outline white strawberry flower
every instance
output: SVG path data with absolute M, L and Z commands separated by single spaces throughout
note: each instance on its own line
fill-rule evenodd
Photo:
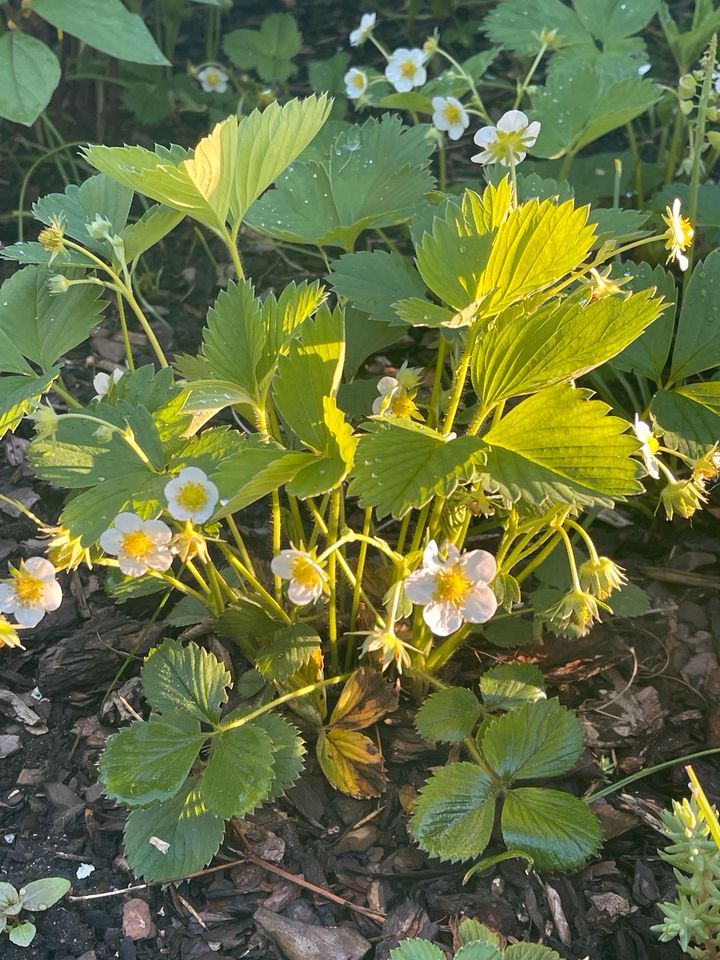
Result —
M 441 556 L 437 543 L 432 539 L 425 548 L 422 567 L 410 574 L 404 582 L 405 593 L 410 601 L 423 606 L 423 619 L 433 633 L 439 636 L 448 636 L 458 630 L 464 622 L 484 623 L 493 616 L 497 608 L 497 600 L 489 584 L 495 577 L 497 569 L 494 557 L 485 550 L 475 550 L 460 554 L 456 547 L 447 545 L 444 560 Z
M 221 94 L 227 91 L 229 84 L 229 77 L 227 73 L 218 67 L 213 65 L 208 65 L 198 72 L 197 78 L 204 92 Z
M 482 148 L 482 152 L 470 157 L 473 162 L 484 164 L 499 163 L 504 166 L 510 166 L 521 162 L 525 157 L 528 150 L 534 146 L 541 128 L 540 122 L 536 121 L 530 122 L 526 114 L 518 110 L 512 110 L 505 113 L 498 121 L 496 126 L 486 126 L 477 131 L 474 137 L 475 144 Z
M 363 45 L 372 33 L 376 23 L 376 13 L 367 13 L 362 15 L 359 27 L 352 31 L 349 36 L 349 42 L 351 46 L 356 47 Z
M 301 606 L 313 602 L 320 598 L 327 583 L 327 576 L 323 568 L 311 554 L 305 551 L 292 548 L 280 551 L 271 561 L 271 571 L 277 576 L 289 581 L 288 596 L 292 603 Z
M 666 262 L 675 260 L 682 271 L 686 271 L 689 266 L 689 260 L 684 251 L 692 245 L 694 234 L 694 230 L 690 221 L 681 214 L 681 202 L 679 198 L 675 198 L 672 207 L 666 206 L 666 214 L 662 216 L 668 228 L 665 234 L 666 242 L 666 249 L 670 251 Z
M 140 577 L 150 570 L 163 572 L 171 566 L 173 558 L 169 545 L 172 538 L 172 530 L 161 520 L 144 520 L 132 512 L 121 512 L 115 519 L 112 526 L 102 534 L 99 541 L 102 548 L 106 553 L 117 556 L 121 572 L 127 576 Z
M 397 92 L 403 93 L 411 91 L 415 87 L 420 87 L 426 82 L 427 72 L 425 67 L 426 55 L 421 49 L 417 48 L 412 49 L 398 48 L 391 55 L 385 70 L 385 77 Z
M 433 109 L 432 122 L 436 129 L 442 132 L 447 132 L 449 139 L 458 141 L 469 125 L 469 115 L 459 100 L 453 97 L 447 97 L 433 97 L 432 102 Z
M 365 93 L 368 85 L 368 78 L 366 73 L 362 70 L 355 68 L 351 68 L 344 76 L 344 81 L 346 89 L 346 94 L 349 99 L 357 99 Z
M 659 448 L 659 442 L 653 434 L 651 427 L 636 414 L 633 426 L 634 431 L 637 438 L 641 444 L 641 453 L 648 474 L 655 479 L 659 479 L 659 470 L 657 457 L 655 455 Z
M 164 490 L 165 496 L 168 502 L 168 511 L 174 519 L 183 521 L 189 520 L 197 524 L 202 524 L 208 521 L 212 515 L 219 498 L 219 492 L 217 487 L 202 470 L 196 467 L 186 467 L 175 477 L 169 481 Z
M 101 398 L 107 395 L 110 388 L 111 384 L 116 384 L 122 377 L 125 371 L 117 367 L 111 374 L 103 372 L 97 373 L 93 379 L 93 386 L 96 392 L 97 398 Z
M 20 563 L 19 569 L 10 569 L 11 578 L 0 584 L 0 611 L 13 614 L 18 624 L 28 627 L 35 627 L 48 612 L 58 609 L 62 601 L 62 590 L 56 579 L 56 569 L 50 561 L 41 557 L 33 557 Z

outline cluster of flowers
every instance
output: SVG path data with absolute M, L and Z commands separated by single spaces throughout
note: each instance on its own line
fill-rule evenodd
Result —
M 472 157 L 472 161 L 482 164 L 497 163 L 507 166 L 521 162 L 537 140 L 541 126 L 538 121 L 531 122 L 522 111 L 512 110 L 505 113 L 495 126 L 483 126 L 475 133 L 474 142 L 482 151 Z M 407 93 L 426 84 L 428 59 L 437 48 L 437 38 L 431 38 L 423 48 L 399 48 L 389 53 L 375 40 L 373 32 L 376 25 L 376 13 L 362 14 L 360 26 L 351 32 L 349 38 L 351 47 L 359 47 L 369 40 L 375 44 L 386 59 L 385 78 L 398 93 Z M 447 135 L 453 141 L 460 139 L 470 124 L 470 113 L 457 98 L 452 96 L 437 96 L 432 98 L 432 122 L 436 130 Z M 357 101 L 364 95 L 370 83 L 367 71 L 352 67 L 344 76 L 347 97 Z
M 144 519 L 132 512 L 121 512 L 100 538 L 100 546 L 106 553 L 117 557 L 120 572 L 131 577 L 140 577 L 151 571 L 162 573 L 170 569 L 174 554 L 186 553 L 188 536 L 185 532 L 175 535 L 169 526 L 160 519 Z M 62 599 L 62 590 L 56 578 L 57 570 L 48 559 L 36 556 L 22 562 L 17 568 L 10 567 L 10 578 L 0 585 L 0 611 L 15 616 L 16 626 L 0 616 L 0 646 L 20 646 L 16 627 L 31 628 L 37 626 L 46 613 L 59 609 Z M 176 520 L 199 524 L 205 523 L 211 518 L 219 497 L 217 488 L 198 467 L 186 467 L 164 487 L 168 513 Z M 105 385 L 96 383 L 96 389 Z

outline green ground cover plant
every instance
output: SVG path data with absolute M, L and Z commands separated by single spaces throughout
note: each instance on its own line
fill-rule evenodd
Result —
M 482 19 L 482 49 L 456 59 L 435 30 L 420 47 L 385 47 L 379 18 L 367 12 L 348 40 L 373 62 L 354 65 L 345 52 L 308 67 L 314 92 L 244 112 L 232 71 L 250 69 L 279 92 L 296 71 L 302 40 L 290 14 L 273 14 L 256 30 L 234 29 L 218 45 L 231 65 L 208 60 L 195 77 L 205 93 L 239 105 L 192 147 L 86 145 L 81 156 L 91 175 L 35 202 L 36 237 L 0 249 L 18 267 L 0 289 L 0 432 L 30 430 L 29 459 L 39 477 L 65 493 L 58 523 L 43 525 L 49 549 L 14 566 L 0 588 L 0 645 L 15 646 L 63 599 L 57 575 L 82 565 L 106 570 L 105 589 L 119 601 L 156 594 L 169 634 L 144 660 L 141 683 L 150 712 L 110 739 L 99 770 L 107 795 L 130 808 L 124 847 L 133 872 L 149 881 L 178 878 L 205 867 L 220 848 L 227 819 L 244 816 L 293 785 L 311 748 L 331 786 L 355 798 L 380 796 L 388 782 L 374 729 L 406 696 L 416 707 L 416 731 L 428 741 L 453 745 L 452 761 L 429 773 L 408 819 L 412 837 L 432 857 L 468 863 L 469 876 L 512 856 L 539 870 L 576 870 L 598 850 L 602 834 L 590 800 L 551 784 L 574 769 L 584 746 L 577 714 L 549 695 L 537 667 L 519 661 L 488 669 L 469 688 L 446 684 L 441 672 L 466 644 L 518 646 L 537 629 L 572 638 L 643 600 L 614 559 L 598 551 L 591 530 L 596 516 L 622 502 L 688 519 L 702 509 L 720 469 L 720 316 L 719 187 L 710 179 L 719 154 L 718 11 L 702 1 L 682 29 L 655 0 L 580 2 L 502 0 Z M 137 286 L 143 263 L 186 218 L 232 263 L 233 277 L 208 306 L 198 353 L 166 356 Z M 124 367 L 95 378 L 96 397 L 83 403 L 66 388 L 62 360 L 109 318 L 118 325 L 125 351 Z M 317 270 L 261 297 L 247 268 L 246 247 L 254 237 L 307 256 Z M 557 957 L 544 946 L 502 945 L 479 925 L 462 933 L 457 960 Z M 235 644 L 242 671 L 235 681 L 214 653 L 171 636 L 175 628 L 205 620 Z M 644 31 L 656 15 L 681 78 L 671 86 L 645 75 L 650 54 Z M 251 552 L 243 531 L 244 510 L 266 502 L 270 530 L 264 557 Z M 468 154 L 476 176 L 451 180 L 448 160 L 472 124 L 480 125 Z M 408 353 L 391 375 L 367 377 L 367 359 L 400 344 Z M 410 941 L 393 952 L 394 960 L 433 960 L 440 953 L 426 942 Z M 524 65 L 514 84 L 488 79 L 499 56 Z M 142 331 L 155 363 L 139 364 L 132 335 Z M 659 125 L 670 131 L 648 161 L 640 153 Z M 693 811 L 678 807 L 665 823 L 670 832 Z M 32 0 L 37 16 L 52 0 Z M 612 153 L 620 134 L 630 146 Z

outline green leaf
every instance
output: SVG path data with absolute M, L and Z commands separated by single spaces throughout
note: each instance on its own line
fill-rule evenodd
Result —
M 200 792 L 200 780 L 190 779 L 180 795 L 158 805 L 133 810 L 128 819 L 124 835 L 125 852 L 134 873 L 149 882 L 178 877 L 200 870 L 208 864 L 217 851 L 223 838 L 225 827 L 223 819 L 207 809 Z M 164 854 L 156 845 L 157 841 L 169 845 Z
M 524 703 L 517 709 L 496 719 L 487 729 L 481 741 L 481 750 L 487 762 L 506 783 L 524 779 L 548 778 L 566 773 L 577 763 L 583 748 L 583 727 L 575 714 L 553 699 Z
M 624 0 L 573 0 L 573 4 L 580 20 L 586 28 L 605 44 L 622 37 L 627 37 L 642 30 L 659 10 L 660 0 L 633 0 L 632 4 Z
M 674 277 L 666 269 L 658 265 L 654 269 L 647 263 L 634 264 L 630 265 L 634 275 L 627 288 L 637 292 L 641 290 L 656 290 L 667 302 L 667 307 L 656 321 L 614 359 L 612 365 L 624 371 L 633 372 L 660 384 L 671 346 L 675 320 L 677 292 Z
M 8 939 L 14 944 L 20 947 L 28 947 L 32 942 L 36 933 L 36 928 L 34 924 L 28 921 L 23 922 L 8 929 Z
M 531 200 L 512 211 L 498 228 L 477 294 L 486 297 L 482 306 L 483 313 L 494 313 L 545 288 L 579 266 L 591 249 L 594 239 L 594 226 L 588 223 L 588 207 L 575 207 L 573 200 L 558 204 L 551 200 Z
M 475 942 L 463 946 L 455 955 L 454 960 L 502 960 L 504 954 L 501 954 L 497 947 L 490 943 L 486 942 Z
M 284 681 L 307 663 L 319 649 L 321 642 L 317 632 L 310 626 L 303 624 L 291 624 L 278 631 L 271 642 L 263 646 L 255 665 L 259 673 L 267 680 L 274 680 Z
M 357 309 L 365 312 L 374 320 L 397 324 L 397 317 L 392 307 L 396 301 L 413 297 L 424 297 L 426 287 L 416 269 L 400 253 L 377 250 L 345 254 L 332 263 L 332 271 L 327 278 L 338 295 L 349 299 Z
M 415 722 L 418 732 L 428 740 L 447 742 L 460 742 L 471 734 L 480 717 L 481 707 L 476 697 L 471 690 L 461 687 L 449 687 L 431 694 L 424 702 L 416 714 Z
M 390 956 L 390 960 L 445 960 L 445 955 L 442 951 L 427 940 L 419 939 L 411 939 L 403 942 L 396 948 L 391 951 Z
M 63 0 L 33 0 L 32 11 L 58 29 L 74 36 L 100 51 L 121 60 L 157 66 L 169 66 L 170 64 L 156 44 L 150 32 L 139 15 L 130 13 L 120 0 L 73 0 L 72 5 Z
M 534 944 L 516 943 L 507 947 L 503 954 L 504 960 L 561 960 L 560 955 L 555 951 L 542 945 Z
M 716 380 L 680 386 L 672 390 L 659 390 L 652 399 L 650 410 L 664 436 L 666 443 L 682 452 L 695 456 L 704 453 L 707 448 L 715 444 L 720 436 L 720 381 Z
M 49 387 L 59 372 L 59 368 L 52 368 L 45 377 L 27 376 L 16 376 L 10 375 L 0 376 L 0 438 L 8 431 L 14 431 L 19 425 L 23 417 L 35 407 L 44 393 Z
M 558 34 L 555 41 L 560 48 L 578 46 L 587 47 L 592 45 L 592 38 L 574 10 L 560 0 L 506 0 L 495 5 L 484 21 L 483 29 L 492 41 L 524 56 L 534 56 L 541 49 L 538 37 L 542 30 L 557 30 Z
M 10 30 L 0 36 L 0 117 L 29 126 L 35 121 L 47 106 L 60 80 L 61 70 L 57 57 L 46 44 L 20 30 Z
M 421 847 L 431 855 L 455 862 L 477 857 L 483 852 L 489 842 L 494 819 L 496 795 L 491 779 L 475 763 L 461 762 L 445 766 L 431 776 L 419 794 L 410 823 L 410 829 Z
M 251 206 L 270 185 L 276 181 L 281 173 L 289 167 L 314 139 L 327 120 L 332 103 L 325 95 L 292 100 L 282 105 L 273 102 L 261 112 L 256 110 L 238 123 L 238 170 L 234 180 L 231 208 L 232 220 L 237 223 L 244 219 Z
M 293 479 L 305 467 L 315 459 L 309 452 L 289 452 L 275 444 L 251 436 L 245 442 L 242 452 L 231 457 L 222 463 L 212 479 L 218 487 L 223 504 L 216 511 L 216 519 L 237 512 Z
M 92 166 L 116 180 L 153 199 L 220 232 L 226 230 L 226 220 L 230 209 L 232 188 L 237 174 L 238 122 L 234 116 L 215 126 L 211 133 L 198 143 L 192 155 L 179 148 L 164 149 L 158 146 L 154 152 L 141 147 L 120 147 L 90 146 L 84 149 L 84 156 Z
M 485 471 L 507 496 L 533 509 L 543 508 L 556 503 L 597 504 L 607 505 L 640 491 L 638 463 L 629 458 L 638 451 L 638 442 L 626 433 L 627 422 L 607 415 L 608 406 L 602 402 L 587 399 L 591 392 L 560 384 L 537 393 L 515 406 L 484 437 L 489 447 Z
M 100 765 L 100 774 L 107 793 L 119 802 L 132 806 L 143 806 L 175 796 L 185 782 L 205 740 L 198 721 L 178 714 L 169 714 L 166 718 L 135 722 L 112 737 L 102 755 Z
M 298 69 L 290 61 L 299 54 L 302 44 L 302 39 L 295 17 L 288 13 L 276 13 L 264 18 L 260 30 L 237 29 L 225 35 L 223 42 L 223 47 L 226 54 L 234 64 L 242 69 L 256 69 L 262 79 L 270 83 L 287 81 Z
M 271 740 L 273 751 L 273 778 L 269 788 L 268 799 L 277 799 L 295 783 L 304 766 L 305 746 L 296 728 L 276 713 L 266 713 L 253 721 L 253 725 L 263 730 Z
M 139 220 L 129 225 L 123 230 L 121 235 L 124 243 L 126 259 L 130 263 L 160 241 L 178 225 L 183 218 L 183 213 L 161 204 L 154 204 L 145 211 Z
M 390 226 L 408 220 L 423 197 L 432 188 L 434 181 L 426 167 L 433 146 L 425 137 L 423 127 L 405 128 L 397 117 L 386 116 L 380 120 L 370 119 L 359 128 L 353 127 L 338 136 L 321 162 L 296 162 L 278 181 L 276 188 L 255 203 L 247 219 L 253 228 L 270 236 L 294 242 L 343 247 L 351 251 L 358 236 L 364 229 Z
M 184 646 L 178 640 L 166 639 L 162 644 L 154 648 L 145 660 L 142 668 L 143 688 L 147 700 L 158 712 L 179 711 L 201 722 L 216 723 L 219 719 L 221 706 L 227 699 L 227 689 L 232 678 L 222 663 L 212 654 L 192 642 Z
M 434 493 L 443 491 L 449 495 L 462 477 L 477 463 L 482 444 L 477 438 L 468 436 L 447 440 L 441 435 L 427 427 L 396 419 L 385 418 L 386 422 L 374 422 L 370 433 L 360 438 L 353 476 L 348 492 L 350 496 L 357 496 L 362 507 L 376 507 L 379 519 L 390 514 L 400 520 L 410 509 L 422 507 Z M 389 463 L 393 466 L 391 472 L 386 468 Z
M 250 722 L 233 729 L 225 729 L 212 740 L 212 751 L 202 779 L 202 796 L 207 808 L 227 818 L 235 816 L 241 817 L 253 811 L 267 799 L 273 780 L 273 748 L 271 739 L 263 728 Z M 242 716 L 242 711 L 236 711 L 225 717 L 224 724 L 228 725 Z
M 283 621 L 275 619 L 268 614 L 266 610 L 254 601 L 248 598 L 239 598 L 226 608 L 218 619 L 218 630 L 222 635 L 241 640 L 249 636 L 257 638 L 263 638 L 268 637 L 283 626 Z
M 587 292 L 581 291 L 561 301 L 552 301 L 528 315 L 518 306 L 507 309 L 479 338 L 473 355 L 472 374 L 473 386 L 485 409 L 512 397 L 533 393 L 560 382 L 574 379 L 603 364 L 638 337 L 662 312 L 662 300 L 652 298 L 653 291 L 647 290 L 628 297 L 608 296 L 588 303 Z
M 96 542 L 104 530 L 108 529 L 119 512 L 127 508 L 143 510 L 153 499 L 158 502 L 168 478 L 150 473 L 144 465 L 127 464 L 121 473 L 110 474 L 111 478 L 99 483 L 69 500 L 61 516 L 62 523 L 73 536 L 80 537 L 83 546 L 90 546 Z M 32 453 L 38 445 L 36 441 L 31 448 Z
M 671 383 L 686 379 L 695 374 L 720 366 L 720 250 L 713 250 L 706 259 L 695 266 L 683 299 L 676 335 L 669 378 Z
M 545 683 L 541 672 L 535 664 L 515 662 L 516 663 L 502 663 L 486 671 L 480 679 L 480 691 L 485 707 L 490 710 L 512 711 L 528 702 L 533 702 L 545 698 Z
M 0 331 L 12 341 L 15 349 L 10 357 L 19 352 L 47 372 L 58 359 L 85 340 L 99 322 L 105 305 L 100 296 L 100 288 L 92 286 L 75 286 L 62 296 L 50 296 L 47 281 L 50 271 L 40 266 L 27 266 L 13 274 L 0 288 Z M 0 369 L 5 369 L 2 358 L 0 358 Z
M 33 204 L 33 215 L 48 226 L 54 217 L 61 219 L 66 234 L 97 254 L 107 257 L 109 250 L 107 243 L 92 239 L 85 226 L 99 215 L 110 221 L 112 233 L 121 234 L 126 226 L 133 197 L 131 189 L 102 174 L 88 178 L 80 187 L 73 184 L 68 185 L 63 193 L 48 194 Z M 65 253 L 60 253 L 55 264 L 62 267 L 65 263 Z M 77 251 L 67 251 L 72 257 Z
M 523 849 L 531 855 L 537 868 L 551 870 L 567 870 L 579 868 L 599 847 L 601 840 L 601 830 L 597 818 L 585 802 L 565 792 L 540 788 L 516 788 L 506 794 L 502 812 L 501 827 L 506 846 Z
M 533 154 L 543 157 L 551 157 L 567 152 L 575 153 L 588 144 L 641 115 L 661 98 L 662 88 L 648 80 L 636 77 L 619 79 L 609 84 L 605 83 L 601 64 L 592 62 L 592 54 L 589 60 L 574 58 L 567 61 L 565 68 L 551 71 L 544 87 L 538 88 L 533 98 L 532 116 L 543 124 Z
M 22 899 L 22 908 L 31 912 L 41 912 L 47 910 L 61 899 L 71 888 L 71 882 L 61 877 L 48 877 L 26 884 L 19 892 Z
M 287 354 L 278 358 L 277 374 L 273 383 L 274 398 L 278 411 L 296 437 L 316 452 L 328 452 L 328 434 L 325 415 L 325 400 L 336 396 L 340 381 L 344 359 L 344 320 L 342 311 L 321 307 L 315 318 L 304 323 L 298 340 L 293 340 L 289 345 Z
M 477 920 L 471 919 L 464 919 L 457 928 L 456 935 L 461 946 L 479 941 L 485 943 L 498 947 L 502 944 L 499 935 Z

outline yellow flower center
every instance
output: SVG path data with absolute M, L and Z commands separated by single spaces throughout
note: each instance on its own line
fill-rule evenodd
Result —
M 435 585 L 434 600 L 456 604 L 462 601 L 472 586 L 471 582 L 458 564 L 438 573 L 435 578 Z
M 649 436 L 646 441 L 646 445 L 651 454 L 656 454 L 659 449 L 660 445 L 658 439 L 653 436 Z
M 206 506 L 208 501 L 207 492 L 204 486 L 199 483 L 190 481 L 183 484 L 176 498 L 178 504 L 188 511 L 194 511 L 202 509 Z
M 413 79 L 415 75 L 417 68 L 416 63 L 412 60 L 405 60 L 400 66 L 400 71 L 402 76 L 407 79 Z
M 401 417 L 410 417 L 416 408 L 414 402 L 406 395 L 400 394 L 392 399 L 390 406 L 390 411 L 394 416 Z
M 22 605 L 32 606 L 40 604 L 42 600 L 43 584 L 42 580 L 33 576 L 25 571 L 21 571 L 16 577 L 15 589 L 17 598 Z
M 462 115 L 459 107 L 453 104 L 447 104 L 444 109 L 443 112 L 445 119 L 450 125 L 456 125 L 462 121 Z
M 205 81 L 208 85 L 213 86 L 217 86 L 220 81 L 220 77 L 218 73 L 212 71 L 207 73 L 205 77 Z
M 52 252 L 58 252 L 64 249 L 63 233 L 57 226 L 51 226 L 42 230 L 38 236 L 38 241 L 45 250 Z
M 358 73 L 353 75 L 352 79 L 352 83 L 355 88 L 359 90 L 363 90 L 365 83 L 365 79 L 362 73 Z
M 667 249 L 677 248 L 681 251 L 684 251 L 692 245 L 694 234 L 694 230 L 689 220 L 679 213 L 675 214 L 669 206 L 666 209 L 667 216 L 663 217 L 669 228 L 667 235 Z
M 316 586 L 320 578 L 317 569 L 308 557 L 300 555 L 294 558 L 292 565 L 292 579 L 306 588 L 312 588 Z
M 150 552 L 154 549 L 155 544 L 148 534 L 141 530 L 136 530 L 124 535 L 122 548 L 124 553 L 136 560 L 141 560 L 147 557 Z

